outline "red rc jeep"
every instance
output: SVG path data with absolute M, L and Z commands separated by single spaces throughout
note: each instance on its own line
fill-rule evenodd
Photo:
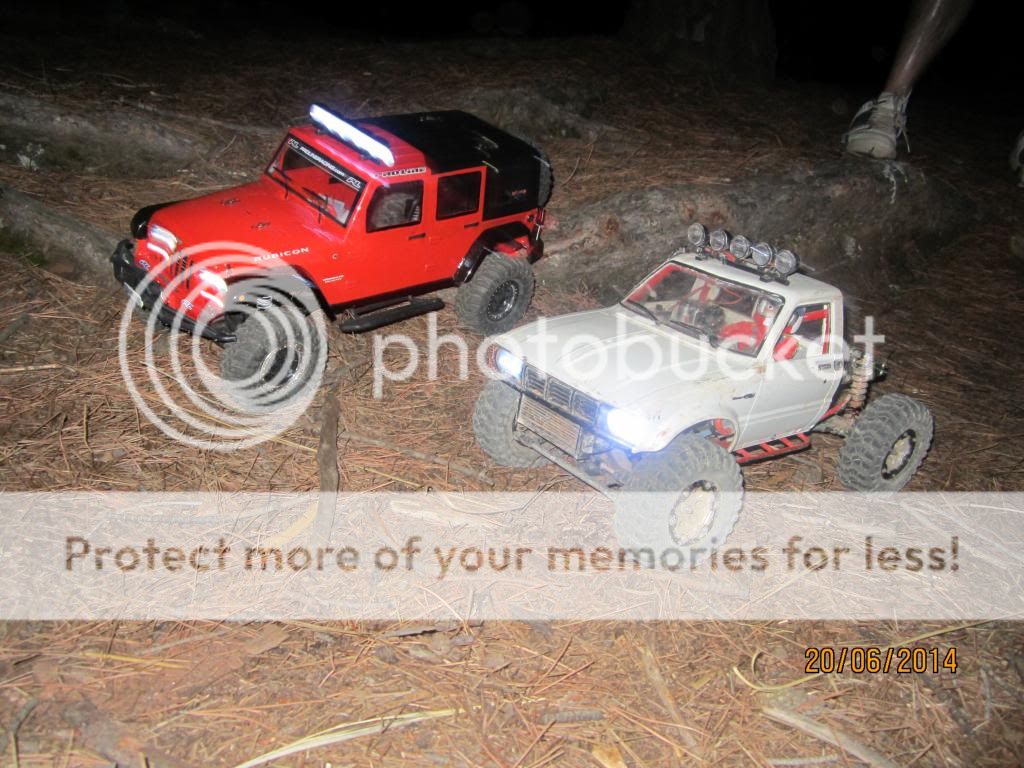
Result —
M 542 255 L 541 231 L 553 181 L 550 165 L 541 150 L 474 116 L 458 111 L 395 115 L 349 122 L 316 103 L 310 110 L 311 123 L 290 130 L 260 180 L 189 200 L 148 206 L 138 211 L 130 224 L 134 240 L 122 240 L 111 258 L 115 276 L 146 310 L 153 310 L 163 324 L 174 324 L 225 345 L 221 374 L 227 380 L 260 379 L 287 350 L 282 348 L 295 334 L 271 334 L 272 323 L 245 321 L 251 314 L 234 310 L 254 303 L 259 309 L 279 299 L 252 294 L 252 277 L 283 277 L 278 283 L 305 313 L 321 309 L 345 331 L 362 332 L 443 307 L 441 299 L 422 295 L 452 284 L 459 285 L 455 305 L 460 323 L 484 335 L 508 330 L 524 315 L 534 292 L 534 278 L 530 264 Z M 257 254 L 232 256 L 232 244 Z

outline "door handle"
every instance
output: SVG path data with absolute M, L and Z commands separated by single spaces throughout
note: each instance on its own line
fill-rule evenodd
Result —
M 739 396 L 735 396 L 731 399 L 736 400 L 741 400 L 754 398 L 755 393 L 751 392 L 753 393 L 749 393 Z
M 408 239 L 411 240 L 423 239 L 426 237 L 426 233 L 424 232 L 422 233 L 421 233 L 409 236 Z
M 464 225 L 464 229 L 474 228 L 479 226 L 479 222 L 473 222 Z

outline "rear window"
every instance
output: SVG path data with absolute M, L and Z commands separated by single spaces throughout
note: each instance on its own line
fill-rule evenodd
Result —
M 505 164 L 498 170 L 488 167 L 487 172 L 484 211 L 485 218 L 496 218 L 525 212 L 536 207 L 540 174 L 539 162 L 530 156 L 521 162 Z

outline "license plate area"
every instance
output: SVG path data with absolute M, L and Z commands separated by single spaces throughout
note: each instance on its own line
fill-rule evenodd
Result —
M 521 427 L 536 433 L 561 450 L 577 458 L 582 429 L 580 425 L 552 409 L 525 395 L 521 399 L 517 423 Z

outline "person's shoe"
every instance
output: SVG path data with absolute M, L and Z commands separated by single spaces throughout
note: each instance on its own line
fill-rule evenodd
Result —
M 1018 175 L 1019 185 L 1024 188 L 1024 131 L 1022 131 L 1017 139 L 1013 150 L 1010 156 L 1010 165 L 1014 172 Z
M 909 96 L 900 97 L 893 93 L 883 91 L 878 98 L 867 102 L 856 113 L 847 132 L 843 137 L 843 145 L 846 151 L 854 154 L 881 159 L 891 159 L 896 157 L 898 139 L 902 136 L 906 142 L 909 151 L 909 142 L 906 136 L 906 109 Z

